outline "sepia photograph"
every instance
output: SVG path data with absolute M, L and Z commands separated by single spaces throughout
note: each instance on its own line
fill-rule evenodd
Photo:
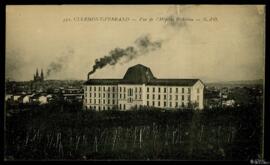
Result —
M 75 160 L 82 161 L 105 160 L 166 160 L 189 161 L 248 161 L 252 164 L 265 163 L 264 152 L 265 52 L 265 5 L 190 5 L 6 5 L 5 76 L 4 131 L 4 161 L 31 160 Z

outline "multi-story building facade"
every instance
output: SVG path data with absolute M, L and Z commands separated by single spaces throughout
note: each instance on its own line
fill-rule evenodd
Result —
M 141 106 L 145 106 L 169 109 L 184 108 L 191 106 L 198 109 L 203 109 L 203 97 L 204 85 L 201 80 L 197 79 L 158 79 L 154 77 L 151 71 L 148 67 L 139 64 L 129 68 L 125 75 L 123 79 L 88 79 L 84 84 L 84 106 L 86 109 L 105 110 L 115 109 L 124 110 L 128 110 L 134 108 L 138 108 Z

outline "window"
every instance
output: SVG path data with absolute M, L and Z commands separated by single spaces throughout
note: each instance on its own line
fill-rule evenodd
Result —
M 91 92 L 92 87 L 90 86 L 89 90 L 90 89 Z
M 110 97 L 110 93 L 108 93 L 108 99 Z
M 182 95 L 182 100 L 184 100 L 184 95 Z
M 99 97 L 100 99 L 101 95 L 99 92 Z
M 137 94 L 135 94 L 135 98 L 137 101 Z
M 137 88 L 135 86 L 135 94 L 137 92 Z
M 110 87 L 108 87 L 108 91 L 110 91 Z
M 155 87 L 153 87 L 152 91 L 155 92 Z
M 91 99 L 89 100 L 90 102 L 91 105 Z
M 124 100 L 126 98 L 126 94 L 124 94 Z
M 172 88 L 170 88 L 170 93 L 172 93 Z
M 105 104 L 105 100 L 103 100 L 103 104 Z
M 112 97 L 113 98 L 115 98 L 115 94 L 113 92 Z
M 166 102 L 164 102 L 164 108 L 166 106 Z
M 178 93 L 178 88 L 176 88 L 176 93 Z
M 124 103 L 123 106 L 124 111 L 126 108 Z
M 96 93 L 94 93 L 94 97 L 96 97 Z
M 176 102 L 175 105 L 175 107 L 178 107 L 178 102 Z
M 147 101 L 147 106 L 149 106 L 149 101 Z
M 158 91 L 160 94 L 160 88 L 159 86 Z
M 188 99 L 189 102 L 191 100 L 191 96 L 189 94 Z
M 166 95 L 164 95 L 164 99 L 166 99 Z
M 189 87 L 188 89 L 188 94 L 192 93 L 191 92 L 191 89 Z
M 99 105 L 98 108 L 99 112 L 101 109 Z
M 90 94 L 90 98 L 91 96 L 92 98 L 91 93 L 88 93 Z
M 103 105 L 103 110 L 105 110 L 105 107 Z
M 141 86 L 139 89 L 139 92 L 143 91 L 142 90 Z
M 147 87 L 147 92 L 149 92 L 149 87 Z
M 199 94 L 197 97 L 197 101 L 199 102 Z
M 122 92 L 122 87 L 120 87 L 120 92 Z
M 99 91 L 101 91 L 101 87 L 99 87 Z
M 184 107 L 184 102 L 182 102 L 182 107 Z
M 119 96 L 120 98 L 120 100 L 122 96 L 121 92 Z
M 175 100 L 178 100 L 178 95 L 176 95 L 175 98 Z
M 155 102 L 153 100 L 152 105 L 153 106 L 155 106 Z
M 155 99 L 155 95 L 153 93 L 153 99 Z
M 103 97 L 105 98 L 105 93 L 103 93 Z
M 112 87 L 112 91 L 114 92 L 115 91 L 115 87 Z
M 124 92 L 126 92 L 126 88 L 124 86 L 123 88 Z
M 105 87 L 103 87 L 103 91 L 105 91 Z
M 119 105 L 119 109 L 121 110 L 122 109 L 122 105 L 120 103 Z
M 164 88 L 164 94 L 166 92 L 166 88 Z
M 94 91 L 96 91 L 96 87 L 94 87 Z
M 200 89 L 198 87 L 197 89 L 197 93 L 200 93 Z
M 170 95 L 170 100 L 172 100 L 172 95 Z
M 160 100 L 160 95 L 158 95 L 158 100 Z
M 141 99 L 141 93 L 139 96 L 139 99 Z
M 149 94 L 147 94 L 147 99 L 149 99 Z
M 99 98 L 99 103 L 100 105 L 101 101 Z
M 128 90 L 128 96 L 132 96 L 133 95 L 133 91 L 130 87 Z
M 158 101 L 158 106 L 160 106 L 160 101 Z
M 115 100 L 112 100 L 112 104 L 115 104 Z
M 182 88 L 182 93 L 184 93 L 184 88 Z
M 94 99 L 94 104 L 96 104 L 96 99 Z
M 172 107 L 172 102 L 170 102 L 170 107 Z
M 110 104 L 110 100 L 108 100 L 108 104 Z

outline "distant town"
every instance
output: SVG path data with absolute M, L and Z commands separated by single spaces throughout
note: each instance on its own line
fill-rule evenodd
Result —
M 42 69 L 39 75 L 38 68 L 33 76 L 33 80 L 27 81 L 21 81 L 21 82 L 6 80 L 6 93 L 5 97 L 6 105 L 14 107 L 18 106 L 22 107 L 34 105 L 44 105 L 49 104 L 55 102 L 63 101 L 67 103 L 75 103 L 83 105 L 84 95 L 83 84 L 86 80 L 45 80 L 43 74 Z M 263 100 L 263 80 L 258 80 L 254 81 L 245 81 L 231 82 L 209 83 L 205 83 L 204 98 L 204 107 L 209 109 L 213 108 L 226 107 L 237 107 L 250 104 L 255 102 L 262 104 Z

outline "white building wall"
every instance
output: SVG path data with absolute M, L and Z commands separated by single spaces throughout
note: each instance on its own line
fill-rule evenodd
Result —
M 5 101 L 7 101 L 7 100 L 12 98 L 12 95 L 10 94 L 6 94 L 5 97 Z
M 192 88 L 192 101 L 193 103 L 197 103 L 198 104 L 198 108 L 201 109 L 203 109 L 204 108 L 203 103 L 204 95 L 203 97 L 204 90 L 204 86 L 202 82 L 201 81 L 197 81 L 199 82 L 196 82 Z
M 127 84 L 119 84 L 118 87 L 118 106 L 120 110 L 125 110 L 133 108 L 139 108 L 142 104 L 143 106 L 143 96 L 144 94 L 143 89 L 143 85 L 133 84 L 135 85 Z
M 147 104 L 147 100 L 149 106 L 153 106 L 153 101 L 154 103 L 154 107 L 165 108 L 169 108 L 167 109 L 174 108 L 178 108 L 185 107 L 188 105 L 189 101 L 189 96 L 191 96 L 192 87 L 174 86 L 146 86 L 146 106 Z M 149 92 L 148 90 L 149 87 Z M 190 93 L 189 91 L 190 89 Z
M 85 93 L 84 105 L 88 108 L 92 107 L 98 110 L 106 110 L 111 109 L 114 107 L 121 110 L 127 110 L 133 108 L 147 105 L 160 108 L 165 108 L 169 109 L 176 108 L 187 107 L 189 103 L 193 103 L 198 102 L 198 109 L 203 109 L 203 94 L 204 86 L 201 81 L 199 81 L 193 85 L 195 86 L 167 86 L 149 85 L 141 84 L 143 85 L 135 84 L 129 84 L 107 85 L 85 85 L 84 88 Z M 130 90 L 132 91 L 132 96 L 127 92 Z M 114 93 L 112 90 L 114 87 Z M 149 91 L 147 90 L 149 87 Z M 196 99 L 199 98 L 199 100 Z
M 25 95 L 22 101 L 24 103 L 29 103 L 30 101 L 30 96 L 27 95 L 26 97 Z
M 47 98 L 46 96 L 40 96 L 38 99 L 39 103 L 42 104 L 47 104 L 48 103 Z
M 87 85 L 83 87 L 85 91 L 84 94 L 84 105 L 88 108 L 92 108 L 96 110 L 106 110 L 110 109 L 117 108 L 118 102 L 118 86 L 116 85 Z
M 18 101 L 19 97 L 22 97 L 19 95 L 14 95 L 13 97 L 13 101 Z

